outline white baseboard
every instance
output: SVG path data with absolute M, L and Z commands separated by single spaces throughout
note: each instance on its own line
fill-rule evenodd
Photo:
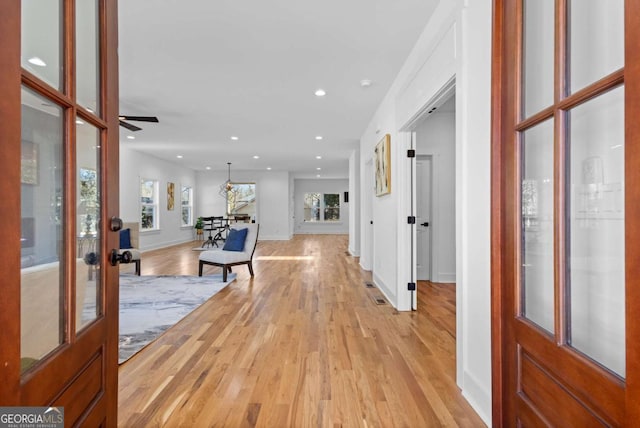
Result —
M 165 248 L 193 241 L 193 239 L 178 239 L 180 240 L 166 241 L 168 242 L 158 243 L 154 244 L 143 249 L 141 247 L 140 251 L 143 253 L 149 251 Z
M 298 230 L 294 233 L 296 234 L 309 235 L 348 235 L 348 231 L 338 231 L 316 230 Z
M 472 375 L 466 371 L 463 374 L 463 386 L 462 393 L 464 397 L 488 427 L 492 426 L 492 416 L 491 418 L 492 411 L 491 392 L 488 390 Z
M 292 236 L 282 235 L 260 235 L 258 239 L 258 241 L 284 241 L 292 239 Z
M 440 272 L 436 274 L 436 279 L 432 280 L 435 282 L 442 283 L 455 283 L 456 281 L 456 276 L 455 272 L 451 273 L 446 273 Z
M 354 250 L 350 248 L 348 248 L 348 250 L 349 254 L 353 257 L 358 257 L 360 256 L 359 252 L 357 252 Z
M 373 282 L 376 286 L 382 293 L 390 304 L 397 309 L 396 298 L 395 300 L 395 295 L 379 276 L 374 273 L 373 276 Z

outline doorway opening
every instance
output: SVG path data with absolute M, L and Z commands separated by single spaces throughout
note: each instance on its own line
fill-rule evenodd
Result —
M 455 286 L 456 276 L 456 191 L 455 178 L 456 174 L 455 125 L 455 94 L 453 88 L 449 93 L 427 109 L 427 113 L 417 120 L 412 129 L 412 145 L 416 153 L 416 166 L 412 184 L 416 219 L 413 269 L 415 273 L 418 287 L 421 281 L 427 281 Z M 417 304 L 414 298 L 414 310 Z

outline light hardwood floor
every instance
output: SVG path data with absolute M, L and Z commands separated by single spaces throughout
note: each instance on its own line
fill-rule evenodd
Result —
M 149 346 L 119 368 L 119 427 L 172 426 L 176 427 L 243 426 L 286 427 L 426 427 L 450 426 L 483 427 L 482 421 L 463 398 L 455 383 L 455 286 L 422 282 L 418 286 L 418 312 L 397 312 L 389 304 L 377 305 L 374 300 L 383 296 L 378 289 L 364 287 L 370 277 L 347 252 L 347 236 L 297 235 L 290 241 L 259 241 L 254 258 L 255 278 L 250 277 L 246 266 L 236 267 L 237 279 Z M 198 252 L 190 250 L 198 243 L 190 243 L 143 254 L 142 274 L 197 274 Z M 205 274 L 219 268 L 205 266 Z

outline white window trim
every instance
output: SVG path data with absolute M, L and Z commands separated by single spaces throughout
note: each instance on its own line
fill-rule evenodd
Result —
M 159 179 L 146 178 L 142 177 L 141 176 L 139 186 L 139 199 L 140 215 L 140 233 L 151 232 L 156 231 L 160 229 L 160 221 L 159 192 Z M 141 189 L 142 183 L 148 181 L 154 182 L 153 183 L 154 204 L 142 203 L 142 194 Z M 142 208 L 146 206 L 154 207 L 154 223 L 152 228 L 143 228 L 142 215 Z
M 312 224 L 321 224 L 336 225 L 341 224 L 344 222 L 342 218 L 342 198 L 339 192 L 305 192 L 303 196 L 303 216 L 304 218 L 304 210 L 305 208 L 304 203 L 307 194 L 320 194 L 320 204 L 319 209 L 320 219 L 316 221 L 317 220 L 309 220 L 303 219 L 303 223 Z M 337 194 L 339 202 L 338 208 L 340 213 L 340 216 L 338 220 L 325 220 L 324 215 L 324 211 L 326 207 L 324 196 L 327 194 Z
M 181 184 L 180 189 L 180 226 L 184 228 L 194 227 L 194 213 L 193 208 L 194 200 L 193 202 L 194 195 L 193 186 Z M 190 216 L 188 224 L 184 224 L 182 221 L 182 210 L 185 206 L 189 208 Z M 184 188 L 189 188 L 189 205 L 183 205 L 183 201 L 182 197 Z

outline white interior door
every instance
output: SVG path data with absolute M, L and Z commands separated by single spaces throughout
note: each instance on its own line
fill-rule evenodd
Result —
M 431 156 L 419 157 L 416 163 L 416 207 L 417 255 L 416 259 L 417 275 L 417 280 L 431 280 L 431 199 L 432 161 Z

